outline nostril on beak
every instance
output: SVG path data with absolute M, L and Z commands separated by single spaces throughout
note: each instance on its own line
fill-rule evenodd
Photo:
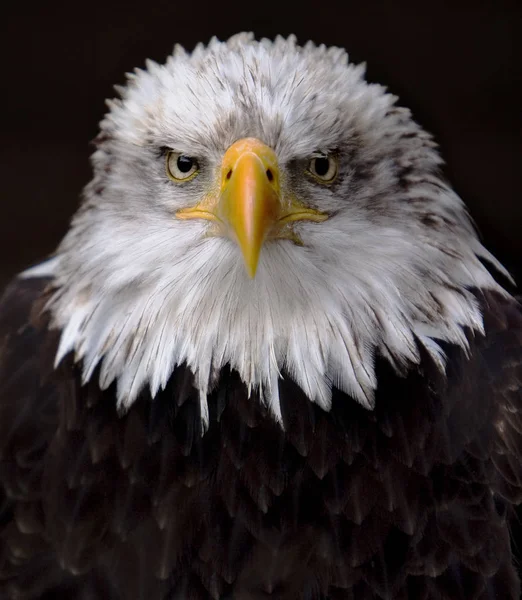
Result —
M 232 169 L 229 169 L 226 176 L 226 180 L 230 180 L 232 173 Z
M 273 181 L 274 177 L 272 171 L 269 169 L 267 169 L 266 172 L 267 177 L 270 182 Z

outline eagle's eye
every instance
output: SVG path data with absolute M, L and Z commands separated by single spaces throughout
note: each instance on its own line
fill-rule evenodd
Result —
M 198 172 L 199 167 L 195 158 L 185 155 L 185 154 L 168 151 L 166 159 L 166 169 L 168 177 L 171 179 L 178 182 L 182 181 L 186 181 L 193 178 Z
M 338 164 L 336 159 L 334 156 L 323 154 L 316 154 L 311 160 L 308 167 L 308 172 L 316 178 L 320 183 L 331 183 L 336 177 L 338 170 Z

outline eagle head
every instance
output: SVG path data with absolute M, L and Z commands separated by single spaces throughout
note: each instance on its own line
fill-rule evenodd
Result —
M 311 44 L 300 47 L 294 38 L 256 41 L 251 34 L 238 34 L 224 43 L 215 39 L 189 54 L 178 46 L 163 66 L 152 62 L 133 73 L 102 121 L 92 160 L 94 174 L 70 229 L 47 268 L 54 278 L 54 292 L 49 302 L 53 325 L 62 331 L 56 361 L 74 351 L 86 382 L 97 372 L 102 389 L 116 381 L 119 407 L 128 408 L 146 385 L 153 396 L 166 385 L 177 364 L 189 366 L 200 394 L 202 422 L 208 421 L 207 397 L 226 366 L 238 372 L 248 389 L 255 391 L 280 422 L 279 379 L 291 376 L 311 401 L 328 411 L 334 386 L 371 410 L 377 383 L 373 361 L 380 354 L 399 371 L 419 362 L 419 347 L 424 347 L 443 370 L 444 358 L 439 339 L 466 346 L 465 328 L 481 332 L 482 319 L 473 289 L 499 288 L 480 259 L 502 268 L 479 242 L 462 202 L 440 175 L 441 160 L 432 139 L 383 87 L 364 81 L 364 67 L 351 64 L 344 50 Z

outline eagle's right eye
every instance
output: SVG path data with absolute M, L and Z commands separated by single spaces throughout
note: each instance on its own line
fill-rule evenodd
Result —
M 181 182 L 188 181 L 197 175 L 199 168 L 196 159 L 185 154 L 168 151 L 166 159 L 166 168 L 167 174 L 172 181 Z

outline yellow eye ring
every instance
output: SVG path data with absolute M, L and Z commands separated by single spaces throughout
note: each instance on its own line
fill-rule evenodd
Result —
M 319 153 L 311 158 L 307 170 L 315 179 L 321 183 L 330 183 L 334 181 L 338 173 L 338 162 L 335 156 Z
M 169 178 L 174 181 L 179 182 L 187 182 L 196 176 L 199 171 L 199 166 L 196 159 L 185 154 L 172 151 L 168 151 L 166 158 L 166 171 Z

